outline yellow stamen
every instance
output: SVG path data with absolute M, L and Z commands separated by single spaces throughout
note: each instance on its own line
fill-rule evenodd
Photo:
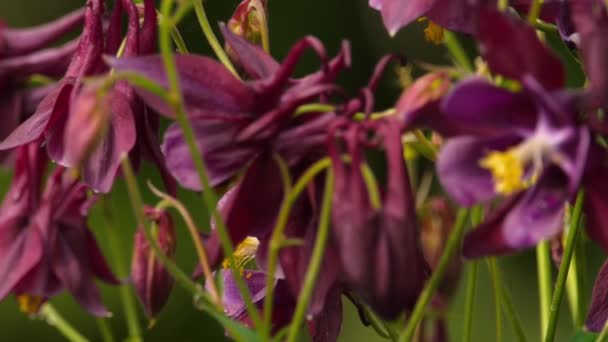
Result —
M 428 41 L 433 43 L 437 45 L 441 44 L 443 41 L 444 35 L 444 31 L 443 27 L 440 26 L 434 22 L 430 20 L 428 20 L 428 24 L 426 28 L 424 29 L 425 39 Z
M 524 165 L 520 157 L 516 148 L 512 148 L 503 152 L 497 151 L 490 152 L 486 157 L 480 160 L 480 166 L 490 171 L 494 180 L 496 192 L 507 195 L 520 191 L 530 186 L 531 181 L 524 181 Z
M 246 263 L 254 258 L 258 248 L 259 244 L 259 240 L 254 237 L 247 237 L 238 245 L 232 259 L 237 267 L 241 269 L 241 272 Z M 227 258 L 223 261 L 222 265 L 224 269 L 230 268 L 231 264 L 230 265 L 231 258 Z
M 37 296 L 33 296 L 26 294 L 17 296 L 17 299 L 20 311 L 29 315 L 33 315 L 38 313 L 44 301 L 43 297 Z

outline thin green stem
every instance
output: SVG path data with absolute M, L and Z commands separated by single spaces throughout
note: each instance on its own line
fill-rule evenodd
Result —
M 500 278 L 497 261 L 494 257 L 486 258 L 491 277 L 492 286 L 494 291 L 495 301 L 495 309 L 496 331 L 496 342 L 501 342 L 503 334 L 502 333 L 502 306 L 501 285 Z
M 598 342 L 604 342 L 608 341 L 608 320 L 607 320 L 602 330 L 595 341 Z
M 182 130 L 203 189 L 203 198 L 208 211 L 214 219 L 224 254 L 228 258 L 233 258 L 234 247 L 222 217 L 217 210 L 217 195 L 211 186 L 199 146 L 196 144 L 193 130 L 184 108 L 181 89 L 174 58 L 171 47 L 171 39 L 170 35 L 172 24 L 168 20 L 174 0 L 163 0 L 161 7 L 161 16 L 159 37 L 161 53 L 170 87 L 167 99 L 169 104 L 176 114 L 176 118 Z M 236 284 L 246 305 L 248 314 L 256 328 L 261 328 L 263 323 L 257 309 L 253 303 L 251 294 L 235 262 L 230 262 Z M 194 6 L 198 8 L 202 9 L 202 3 L 195 1 Z
M 297 116 L 309 113 L 316 113 L 331 112 L 335 110 L 335 106 L 330 104 L 315 103 L 311 103 L 309 104 L 305 104 L 298 107 L 295 112 L 294 116 Z
M 536 248 L 538 282 L 539 290 L 540 306 L 541 340 L 544 340 L 545 334 L 547 330 L 549 318 L 552 293 L 552 279 L 551 270 L 550 247 L 548 241 L 542 241 Z
M 50 303 L 46 303 L 42 308 L 40 312 L 41 316 L 45 319 L 48 324 L 56 328 L 60 331 L 67 340 L 73 342 L 86 342 L 90 341 L 77 331 L 70 323 L 66 321 L 54 307 Z
M 501 276 L 501 283 L 503 283 L 501 289 L 503 308 L 508 319 L 519 342 L 527 342 L 527 341 L 521 321 L 517 315 L 508 289 L 504 284 Z
M 267 274 L 275 274 L 278 262 L 278 253 L 285 238 L 284 231 L 293 205 L 309 183 L 313 180 L 316 175 L 327 168 L 331 166 L 331 160 L 328 158 L 323 158 L 315 163 L 305 171 L 284 198 L 271 236 L 268 255 Z M 272 304 L 274 300 L 274 279 L 268 276 L 266 288 L 266 294 L 264 300 L 263 316 L 265 324 L 265 336 L 268 336 L 270 332 L 272 313 Z
M 458 212 L 455 225 L 451 232 L 447 243 L 443 253 L 435 270 L 421 294 L 409 319 L 405 328 L 399 338 L 398 342 L 407 342 L 411 341 L 415 333 L 417 326 L 423 317 L 427 306 L 432 298 L 440 283 L 446 270 L 448 265 L 455 254 L 459 249 L 463 233 L 466 227 L 467 209 L 461 208 Z
M 571 261 L 576 243 L 576 241 L 581 223 L 581 219 L 584 197 L 584 193 L 581 189 L 578 193 L 567 233 L 565 248 L 560 265 L 551 306 L 548 328 L 545 336 L 545 342 L 551 342 L 554 340 L 558 317 L 558 314 L 566 281 L 570 267 Z
M 203 0 L 192 0 L 193 2 L 197 18 L 201 28 L 205 36 L 214 52 L 222 64 L 233 74 L 238 78 L 238 74 L 232 63 L 224 50 L 218 41 L 211 27 L 204 8 L 203 4 Z
M 329 235 L 330 220 L 331 214 L 333 189 L 334 187 L 334 176 L 332 170 L 328 169 L 326 178 L 325 189 L 323 197 L 318 229 L 315 244 L 313 248 L 312 255 L 307 272 L 305 276 L 304 283 L 299 294 L 297 304 L 290 327 L 287 339 L 287 342 L 295 342 L 306 312 L 308 309 L 308 305 L 315 286 L 317 275 L 318 275 L 322 264 L 323 258 Z
M 151 228 L 146 222 L 143 206 L 143 202 L 136 178 L 128 157 L 124 157 L 121 164 L 132 208 L 138 225 L 144 234 L 147 241 L 150 245 L 154 254 L 177 282 L 192 293 L 197 297 L 212 302 L 208 298 L 209 294 L 198 284 L 191 280 L 190 276 L 184 272 L 171 260 L 167 256 L 160 247 L 157 240 L 153 236 Z
M 543 0 L 533 0 L 532 4 L 530 6 L 528 13 L 528 23 L 531 25 L 535 25 L 539 16 L 543 4 Z
M 453 57 L 456 62 L 468 72 L 474 72 L 474 67 L 461 44 L 456 34 L 448 30 L 444 30 L 444 44 Z
M 109 252 L 118 276 L 125 277 L 129 274 L 124 262 L 126 259 L 123 254 L 119 235 L 109 204 L 110 197 L 106 197 L 102 203 L 103 216 L 105 221 L 107 235 L 109 240 Z M 129 333 L 129 339 L 136 341 L 141 341 L 142 332 L 137 312 L 137 300 L 130 284 L 122 284 L 119 289 L 123 309 Z
M 463 338 L 463 342 L 468 342 L 472 340 L 472 326 L 473 318 L 474 302 L 478 269 L 478 261 L 472 261 L 469 266 L 469 270 L 467 271 L 467 275 L 465 307 L 464 326 Z
M 101 337 L 103 342 L 115 342 L 115 338 L 114 337 L 110 326 L 106 318 L 97 318 L 96 320 Z
M 466 292 L 465 301 L 464 327 L 463 338 L 463 342 L 469 342 L 472 338 L 472 327 L 473 319 L 474 303 L 478 269 L 478 261 L 473 260 L 470 264 L 467 274 Z M 483 206 L 475 206 L 471 212 L 471 223 L 474 229 L 482 220 L 483 218 Z

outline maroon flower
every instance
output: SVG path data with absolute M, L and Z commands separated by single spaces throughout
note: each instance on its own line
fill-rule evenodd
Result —
M 110 284 L 118 283 L 108 267 L 91 231 L 87 227 L 87 212 L 91 202 L 87 198 L 85 186 L 76 182 L 59 166 L 50 177 L 43 195 L 40 189 L 44 168 L 47 161 L 36 142 L 19 148 L 17 152 L 15 176 L 10 190 L 0 208 L 0 298 L 5 298 L 10 292 L 18 296 L 23 309 L 31 313 L 36 312 L 42 303 L 64 290 L 68 290 L 87 311 L 98 316 L 106 315 L 107 311 L 101 303 L 100 295 L 93 280 L 94 276 Z

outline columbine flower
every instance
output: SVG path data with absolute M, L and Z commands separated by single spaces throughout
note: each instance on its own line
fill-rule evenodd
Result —
M 338 130 L 333 138 L 341 137 L 330 145 L 330 154 L 336 179 L 332 214 L 333 234 L 341 263 L 341 278 L 345 279 L 347 285 L 362 296 L 378 314 L 388 319 L 394 319 L 407 308 L 413 307 L 429 273 L 428 266 L 425 261 L 419 244 L 415 210 L 408 176 L 405 168 L 399 125 L 392 121 L 379 121 L 373 124 L 370 131 L 360 124 L 352 124 Z M 387 183 L 382 194 L 374 193 L 371 187 L 377 187 L 364 179 L 364 147 L 381 140 L 380 146 L 384 149 L 387 160 Z M 338 145 L 343 140 L 345 151 L 350 158 L 349 162 L 343 161 Z M 365 139 L 370 134 L 374 135 L 371 142 Z
M 16 162 L 16 174 L 11 187 L 0 208 L 1 226 L 0 263 L 0 298 L 5 298 L 10 292 L 17 296 L 22 309 L 29 313 L 35 313 L 43 303 L 63 290 L 68 290 L 83 307 L 92 314 L 100 316 L 106 315 L 107 311 L 101 303 L 100 296 L 93 280 L 94 276 L 110 284 L 119 283 L 109 269 L 93 235 L 86 225 L 86 214 L 90 204 L 87 198 L 85 186 L 76 182 L 66 175 L 63 168 L 57 168 L 49 178 L 43 195 L 40 189 L 44 167 L 47 162 L 36 142 L 18 148 Z
M 425 34 L 437 34 L 443 27 L 451 30 L 468 33 L 472 33 L 474 18 L 474 11 L 468 0 L 369 0 L 369 5 L 373 8 L 381 12 L 385 26 L 391 35 L 396 34 L 398 30 L 423 16 L 429 19 L 429 33 L 425 32 Z
M 327 298 L 322 308 L 308 319 L 307 326 L 313 342 L 332 342 L 336 341 L 340 331 L 342 316 L 341 293 L 338 287 L 334 287 L 327 294 Z M 269 275 L 262 270 L 244 269 L 245 264 L 254 258 L 260 241 L 252 237 L 248 237 L 240 244 L 235 252 L 235 257 L 237 264 L 237 268 L 242 274 L 252 296 L 253 301 L 258 310 L 262 310 L 266 291 L 266 282 Z M 222 299 L 224 310 L 227 316 L 238 320 L 251 328 L 252 322 L 246 310 L 246 306 L 237 287 L 232 270 L 226 268 L 230 265 L 225 261 L 220 278 L 224 289 Z M 275 278 L 274 287 L 272 325 L 272 333 L 274 334 L 290 324 L 296 305 L 296 296 L 291 292 L 286 280 Z
M 172 289 L 174 281 L 172 277 L 156 257 L 142 231 L 139 228 L 135 236 L 132 262 L 131 267 L 131 278 L 137 294 L 144 308 L 146 315 L 152 322 L 163 307 L 168 299 Z M 149 207 L 145 207 L 146 216 L 155 223 L 155 230 L 153 233 L 161 249 L 166 256 L 174 259 L 176 250 L 175 251 L 176 239 L 172 220 L 167 212 Z
M 503 253 L 535 245 L 538 241 L 552 237 L 561 230 L 565 204 L 570 200 L 581 185 L 584 172 L 590 173 L 592 169 L 588 165 L 588 155 L 594 147 L 588 128 L 578 122 L 577 96 L 560 89 L 563 84 L 564 77 L 559 61 L 539 42 L 533 29 L 514 19 L 494 11 L 487 11 L 481 15 L 479 36 L 482 46 L 482 52 L 492 70 L 521 82 L 522 91 L 514 92 L 495 86 L 485 80 L 474 78 L 464 81 L 445 97 L 442 104 L 442 132 L 448 139 L 439 156 L 437 167 L 441 183 L 447 192 L 462 206 L 489 202 L 498 196 L 506 197 L 502 206 L 466 237 L 464 244 L 464 254 L 469 257 Z M 599 225 L 590 225 L 590 235 L 606 245 L 603 237 L 598 236 Z

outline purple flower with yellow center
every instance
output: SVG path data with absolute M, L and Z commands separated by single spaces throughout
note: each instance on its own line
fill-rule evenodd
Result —
M 103 316 L 108 314 L 102 302 L 93 278 L 97 278 L 109 284 L 118 284 L 117 280 L 109 269 L 92 233 L 87 226 L 87 211 L 91 204 L 86 193 L 86 187 L 67 175 L 62 167 L 58 167 L 49 177 L 45 191 L 41 194 L 41 185 L 45 166 L 48 161 L 38 143 L 34 142 L 17 149 L 15 176 L 11 187 L 0 208 L 0 298 L 4 299 L 9 293 L 17 295 L 22 311 L 35 314 L 43 303 L 64 290 L 69 291 L 81 306 L 94 315 Z
M 474 78 L 462 82 L 446 95 L 441 105 L 439 132 L 448 138 L 438 157 L 437 168 L 441 183 L 448 194 L 460 204 L 468 206 L 480 203 L 489 203 L 497 197 L 505 197 L 501 207 L 492 214 L 476 229 L 467 235 L 464 242 L 464 256 L 475 257 L 504 253 L 532 246 L 544 239 L 551 238 L 562 230 L 565 204 L 572 199 L 584 180 L 591 197 L 595 197 L 593 183 L 587 183 L 594 168 L 589 166 L 590 152 L 596 148 L 588 128 L 579 121 L 578 114 L 579 96 L 562 89 L 564 77 L 559 60 L 537 40 L 535 30 L 516 19 L 492 10 L 486 10 L 480 16 L 478 36 L 481 44 L 481 50 L 491 69 L 500 74 L 519 81 L 522 90 L 512 91 L 494 85 L 484 79 Z M 608 240 L 603 237 L 601 225 L 589 225 L 589 234 L 606 248 Z

